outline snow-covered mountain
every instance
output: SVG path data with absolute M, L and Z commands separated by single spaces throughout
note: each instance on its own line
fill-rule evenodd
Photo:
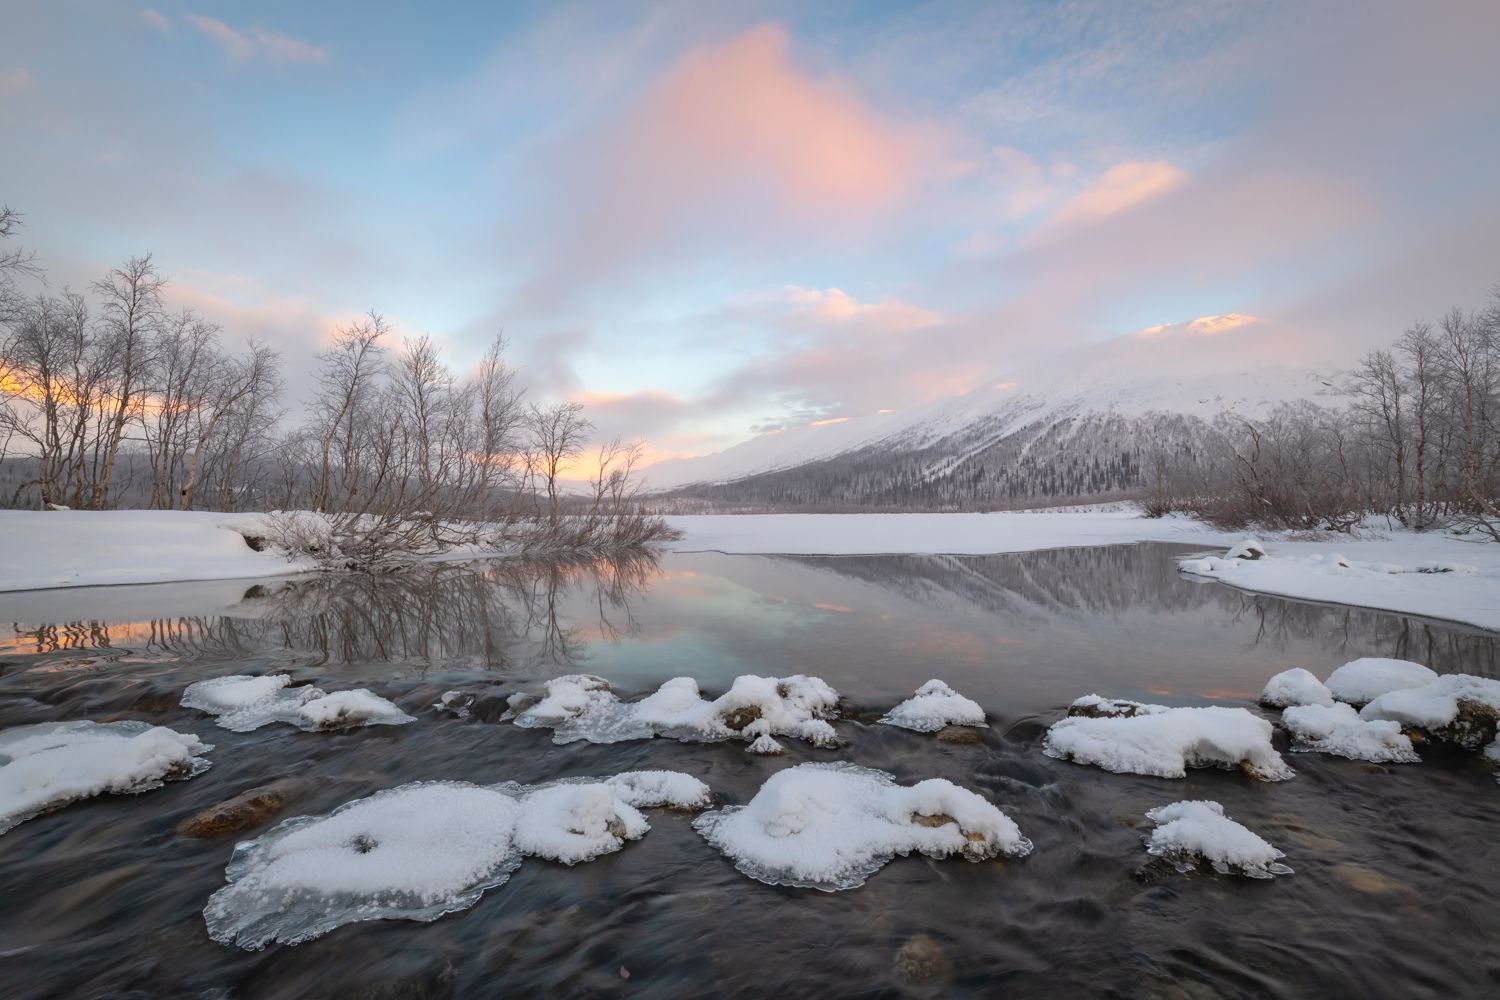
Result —
M 1148 445 L 1191 446 L 1220 412 L 1260 417 L 1279 403 L 1304 399 L 1335 406 L 1344 402 L 1330 377 L 1305 369 L 1269 366 L 1192 376 L 1176 374 L 1117 374 L 1096 363 L 1091 372 L 1040 371 L 986 385 L 962 396 L 940 399 L 913 410 L 796 427 L 761 436 L 707 457 L 665 461 L 643 471 L 649 491 L 683 491 L 731 502 L 864 504 L 941 503 L 955 500 L 1005 502 L 1033 497 L 1088 496 L 1128 490 L 1136 483 L 1137 460 Z

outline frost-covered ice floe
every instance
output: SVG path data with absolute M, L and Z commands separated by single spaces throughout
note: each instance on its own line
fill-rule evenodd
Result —
M 1260 695 L 1259 703 L 1268 707 L 1283 708 L 1294 706 L 1331 706 L 1336 702 L 1332 693 L 1311 671 L 1299 667 L 1280 672 L 1270 679 Z
M 913 697 L 897 705 L 878 721 L 882 723 L 925 733 L 936 732 L 950 725 L 985 727 L 987 723 L 983 708 L 975 702 L 957 693 L 942 680 L 932 679 L 920 686 Z
M 917 852 L 937 859 L 958 854 L 973 862 L 1001 855 L 1023 857 L 1033 847 L 1008 816 L 977 794 L 943 779 L 929 779 L 910 786 L 898 786 L 890 774 L 845 762 L 808 763 L 780 771 L 767 780 L 748 804 L 705 813 L 694 819 L 693 828 L 734 862 L 737 869 L 751 878 L 770 884 L 833 891 L 857 887 L 895 856 Z
M 639 809 L 663 806 L 697 810 L 713 802 L 708 786 L 687 774 L 643 770 L 601 779 L 569 779 L 533 787 L 509 783 L 488 787 L 459 782 L 416 782 L 345 804 L 326 815 L 289 819 L 258 839 L 237 845 L 225 874 L 230 883 L 213 894 L 203 913 L 212 939 L 256 951 L 274 940 L 296 945 L 348 923 L 393 918 L 427 922 L 474 905 L 486 890 L 502 885 L 527 855 L 575 865 L 614 851 L 650 830 Z
M 1353 707 L 1342 702 L 1330 705 L 1310 705 L 1290 706 L 1283 711 L 1282 720 L 1296 742 L 1295 750 L 1320 752 L 1353 759 L 1381 763 L 1418 763 L 1420 758 L 1397 722 L 1363 719 Z
M 1271 878 L 1277 875 L 1292 874 L 1292 869 L 1278 862 L 1283 853 L 1239 823 L 1228 818 L 1220 804 L 1213 801 L 1184 800 L 1150 810 L 1145 815 L 1157 825 L 1147 840 L 1147 852 L 1168 861 L 1181 872 L 1191 871 L 1204 861 L 1222 874 L 1236 873 L 1256 878 Z
M 773 752 L 761 737 L 784 736 L 803 739 L 820 747 L 835 747 L 841 742 L 827 719 L 835 717 L 838 693 L 819 678 L 800 675 L 778 678 L 744 675 L 737 677 L 729 690 L 715 700 L 704 699 L 695 680 L 684 676 L 668 680 L 655 692 L 635 702 L 621 702 L 604 679 L 590 675 L 568 675 L 547 681 L 542 699 L 526 705 L 523 696 L 512 697 L 516 725 L 525 728 L 552 728 L 554 742 L 563 744 L 580 741 L 609 743 L 663 736 L 688 741 L 716 741 L 738 738 L 750 741 L 757 752 Z
M 376 725 L 398 725 L 416 721 L 393 703 L 366 689 L 326 692 L 314 686 L 291 687 L 291 676 L 284 674 L 262 676 L 234 675 L 215 678 L 190 684 L 181 698 L 181 706 L 200 710 L 215 716 L 218 726 L 236 732 L 248 732 L 273 722 L 285 722 L 307 731 L 320 731 Z
M 111 722 L 78 721 L 21 726 L 0 731 L 0 833 L 51 809 L 104 793 L 137 793 L 160 787 L 165 781 L 189 778 L 206 770 L 210 763 L 199 755 L 213 749 L 195 736 L 139 722 Z
M 1171 778 L 1183 778 L 1187 767 L 1216 766 L 1241 769 L 1260 780 L 1275 781 L 1290 779 L 1294 773 L 1272 746 L 1272 724 L 1244 709 L 1218 706 L 1175 708 L 1098 700 L 1106 706 L 1134 706 L 1133 714 L 1101 715 L 1092 716 L 1075 714 L 1052 725 L 1045 736 L 1044 751 L 1049 756 L 1097 766 L 1113 772 L 1127 772 Z
M 1351 661 L 1338 668 L 1324 682 L 1335 699 L 1358 706 L 1371 701 L 1388 692 L 1400 689 L 1419 687 L 1437 679 L 1439 675 L 1424 665 L 1406 660 L 1371 657 Z

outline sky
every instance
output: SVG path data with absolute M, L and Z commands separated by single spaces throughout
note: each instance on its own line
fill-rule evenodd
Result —
M 649 459 L 704 454 L 775 429 L 909 408 L 1029 371 L 1107 359 L 1122 368 L 1207 374 L 1255 364 L 1346 365 L 1415 321 L 1484 302 L 1500 273 L 1500 59 L 1500 2 L 949 2 L 451 3 L 0 1 L 0 201 L 26 214 L 24 236 L 55 284 L 81 286 L 127 257 L 149 251 L 170 280 L 169 300 L 221 322 L 231 343 L 254 337 L 284 351 L 290 401 L 306 396 L 313 357 L 338 325 L 377 309 L 404 335 L 431 334 L 457 367 L 470 366 L 502 331 L 532 399 L 582 401 L 603 436 L 645 440 Z

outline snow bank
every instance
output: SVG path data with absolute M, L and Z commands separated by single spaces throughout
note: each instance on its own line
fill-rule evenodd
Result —
M 1179 569 L 1191 574 L 1216 579 L 1244 590 L 1300 599 L 1337 603 L 1463 622 L 1491 629 L 1500 629 L 1500 547 L 1491 543 L 1466 542 L 1437 534 L 1397 531 L 1386 537 L 1341 538 L 1337 547 L 1354 554 L 1353 559 L 1328 543 L 1299 541 L 1277 542 L 1274 553 L 1258 558 L 1208 557 L 1179 560 Z M 1462 546 L 1463 562 L 1433 556 L 1437 550 L 1452 550 Z
M 1275 675 L 1268 681 L 1259 698 L 1260 704 L 1275 708 L 1310 705 L 1331 706 L 1335 701 L 1333 694 L 1314 674 L 1303 668 L 1292 668 Z
M 899 704 L 878 721 L 882 723 L 925 733 L 935 732 L 949 725 L 957 725 L 983 727 L 987 725 L 984 709 L 975 702 L 959 694 L 940 679 L 932 679 L 920 686 L 913 697 Z
M 1185 800 L 1150 810 L 1145 815 L 1157 824 L 1147 841 L 1147 852 L 1169 861 L 1181 872 L 1189 872 L 1205 861 L 1222 874 L 1236 873 L 1255 878 L 1268 878 L 1292 873 L 1292 869 L 1277 862 L 1285 855 L 1242 825 L 1228 818 L 1218 802 Z
M 1421 686 L 1439 678 L 1435 672 L 1420 664 L 1405 660 L 1370 657 L 1351 661 L 1336 669 L 1325 682 L 1329 690 L 1337 700 L 1356 705 L 1362 705 L 1390 691 Z
M 255 551 L 247 544 L 246 536 L 263 537 L 266 533 L 263 515 L 168 511 L 0 511 L 0 548 L 7 556 L 0 568 L 0 591 L 69 587 L 106 584 L 255 578 L 290 574 L 315 568 L 310 561 L 292 561 L 275 551 Z
M 1359 713 L 1364 720 L 1384 720 L 1407 729 L 1420 730 L 1425 738 L 1454 743 L 1467 749 L 1476 750 L 1497 739 L 1496 729 L 1500 714 L 1500 681 L 1466 674 L 1443 675 L 1424 685 L 1394 689 L 1375 697 Z
M 541 699 L 529 705 L 513 697 L 516 725 L 525 728 L 552 728 L 554 742 L 562 744 L 578 741 L 609 743 L 662 736 L 688 741 L 715 741 L 741 737 L 768 753 L 760 738 L 780 735 L 803 739 L 823 748 L 839 745 L 839 739 L 827 719 L 835 717 L 838 693 L 819 678 L 800 675 L 782 678 L 743 675 L 736 678 L 729 690 L 712 702 L 703 698 L 694 679 L 681 676 L 667 681 L 655 692 L 636 702 L 621 702 L 604 679 L 590 675 L 569 675 L 546 682 Z
M 663 771 L 629 772 L 606 779 L 573 779 L 536 786 L 509 783 L 488 787 L 459 782 L 416 782 L 345 804 L 327 815 L 291 818 L 258 839 L 237 845 L 226 872 L 228 884 L 213 894 L 203 913 L 212 939 L 256 951 L 274 940 L 296 945 L 347 923 L 396 918 L 427 922 L 474 905 L 486 890 L 502 885 L 527 855 L 573 864 L 590 861 L 644 835 L 650 827 L 638 809 L 660 805 L 696 809 L 712 801 L 708 788 L 691 776 Z
M 104 793 L 137 793 L 160 787 L 165 781 L 189 778 L 206 770 L 210 763 L 199 755 L 213 749 L 195 736 L 137 722 L 96 723 L 91 720 L 23 726 L 0 731 L 0 835 L 26 820 L 69 803 Z
M 1400 725 L 1392 721 L 1363 720 L 1353 707 L 1343 702 L 1330 705 L 1315 704 L 1289 707 L 1283 712 L 1282 721 L 1297 743 L 1293 749 L 1326 753 L 1352 759 L 1383 763 L 1418 763 L 1420 759 L 1407 736 L 1402 733 Z
M 833 891 L 857 887 L 895 856 L 917 852 L 937 859 L 959 854 L 973 862 L 1003 854 L 1018 857 L 1029 853 L 1032 846 L 1009 817 L 977 794 L 942 779 L 930 779 L 909 787 L 897 786 L 892 775 L 845 762 L 804 764 L 780 771 L 766 781 L 748 805 L 704 813 L 694 821 L 694 828 L 748 876 L 764 883 Z
M 218 726 L 236 732 L 248 732 L 273 722 L 286 722 L 306 731 L 324 731 L 375 725 L 399 725 L 416 721 L 391 702 L 364 688 L 328 693 L 314 686 L 290 687 L 291 676 L 282 674 L 261 676 L 233 675 L 196 682 L 185 689 L 180 704 L 215 715 Z
M 1224 707 L 1176 708 L 1149 707 L 1156 711 L 1128 716 L 1071 716 L 1052 725 L 1045 736 L 1044 753 L 1055 758 L 1096 765 L 1112 772 L 1125 772 L 1181 779 L 1188 767 L 1216 766 L 1241 769 L 1260 780 L 1275 781 L 1290 779 L 1294 773 L 1272 746 L 1272 725 L 1244 709 Z

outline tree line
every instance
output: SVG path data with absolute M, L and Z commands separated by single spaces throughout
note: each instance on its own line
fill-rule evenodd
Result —
M 388 322 L 375 311 L 337 329 L 317 358 L 314 387 L 295 422 L 287 419 L 280 352 L 252 340 L 237 350 L 226 345 L 224 329 L 189 309 L 170 310 L 165 299 L 167 281 L 150 255 L 132 258 L 79 292 L 67 288 L 22 294 L 20 278 L 41 275 L 33 255 L 14 246 L 21 216 L 6 207 L 0 211 L 0 468 L 20 471 L 0 501 L 11 508 L 53 507 L 311 511 L 320 516 L 282 515 L 278 528 L 295 547 L 367 564 L 392 551 L 413 552 L 498 539 L 533 548 L 581 550 L 637 545 L 662 535 L 666 525 L 642 511 L 631 476 L 640 446 L 614 441 L 599 449 L 586 493 L 564 490 L 562 478 L 582 457 L 594 428 L 578 404 L 527 402 L 498 334 L 472 371 L 458 373 L 426 334 L 397 340 Z

